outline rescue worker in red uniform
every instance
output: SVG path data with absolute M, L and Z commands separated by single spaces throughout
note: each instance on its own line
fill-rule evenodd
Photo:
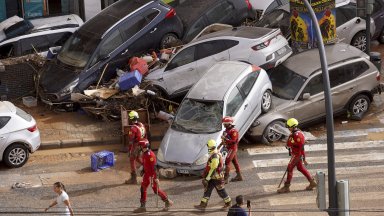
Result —
M 239 135 L 237 129 L 235 129 L 233 122 L 234 122 L 233 118 L 228 116 L 227 116 L 222 119 L 223 126 L 224 124 L 225 130 L 222 136 L 222 141 L 221 145 L 223 145 L 227 148 L 228 152 L 228 154 L 225 161 L 225 169 L 224 180 L 227 185 L 230 174 L 229 176 L 229 174 L 231 169 L 231 164 L 232 162 L 236 170 L 236 177 L 232 178 L 231 182 L 239 181 L 243 181 L 237 155 L 239 139 Z
M 145 127 L 142 123 L 138 121 L 139 117 L 139 114 L 135 111 L 131 111 L 129 114 L 129 121 L 130 119 L 132 125 L 131 126 L 129 132 L 129 139 L 128 152 L 130 161 L 131 173 L 131 177 L 130 179 L 125 181 L 126 184 L 137 184 L 136 162 L 137 163 L 142 164 L 142 161 L 140 155 L 140 149 L 138 145 L 138 142 L 143 139 L 147 139 L 147 135 Z
M 202 210 L 206 208 L 212 192 L 214 188 L 215 188 L 220 197 L 224 200 L 225 204 L 223 208 L 225 209 L 231 207 L 231 199 L 225 190 L 225 186 L 223 172 L 223 161 L 221 155 L 217 152 L 216 147 L 216 141 L 212 139 L 207 142 L 208 152 L 210 156 L 209 157 L 205 170 L 203 174 L 203 178 L 202 182 L 204 187 L 204 195 L 199 205 L 196 205 L 195 208 Z
M 155 194 L 156 194 L 163 200 L 165 204 L 164 211 L 168 211 L 171 206 L 173 205 L 173 201 L 170 200 L 165 192 L 159 189 L 159 181 L 157 177 L 156 168 L 156 156 L 152 150 L 150 150 L 150 145 L 147 139 L 142 139 L 138 144 L 143 153 L 142 155 L 143 167 L 143 180 L 141 184 L 141 196 L 140 200 L 141 206 L 133 212 L 136 213 L 146 212 L 146 207 L 145 207 L 147 196 L 147 189 L 150 184 Z
M 306 188 L 306 190 L 311 190 L 317 186 L 317 184 L 313 178 L 304 165 L 308 164 L 305 159 L 305 152 L 304 148 L 305 140 L 304 134 L 297 127 L 299 122 L 295 118 L 291 118 L 286 121 L 286 126 L 290 131 L 291 133 L 287 141 L 287 147 L 290 153 L 291 159 L 287 167 L 287 178 L 285 182 L 283 187 L 277 190 L 278 193 L 287 193 L 291 191 L 289 189 L 292 177 L 293 177 L 293 170 L 295 167 L 306 177 L 310 184 Z

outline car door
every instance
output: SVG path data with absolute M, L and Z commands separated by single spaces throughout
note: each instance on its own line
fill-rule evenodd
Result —
M 7 146 L 6 147 L 7 141 L 11 131 L 6 127 L 7 123 L 10 121 L 11 117 L 7 116 L 0 116 L 0 154 L 3 154 L 3 152 Z
M 375 0 L 373 7 L 372 17 L 375 21 L 376 29 L 377 34 L 379 34 L 382 32 L 384 25 L 384 4 L 383 0 Z M 380 35 L 376 35 L 378 36 Z
M 228 92 L 230 92 L 227 99 L 225 101 L 225 116 L 230 116 L 234 118 L 234 124 L 236 128 L 239 131 L 240 135 L 243 135 L 245 131 L 244 130 L 244 124 L 246 123 L 249 116 L 249 115 L 245 113 L 249 113 L 249 109 L 247 102 L 240 91 L 237 86 L 235 86 Z
M 195 56 L 196 46 L 191 46 L 182 50 L 175 55 L 167 65 L 164 71 L 163 76 L 163 80 L 167 89 L 166 90 L 170 96 L 176 94 L 180 94 L 188 90 L 198 81 L 200 76 L 197 75 Z
M 307 122 L 320 117 L 325 114 L 325 105 L 323 89 L 323 78 L 321 72 L 318 73 L 307 80 L 305 86 L 299 95 L 300 95 L 295 105 L 294 115 L 298 120 L 303 122 Z M 310 95 L 309 99 L 303 99 L 303 93 L 309 93 Z
M 235 15 L 235 9 L 233 3 L 223 0 L 225 1 L 221 1 L 206 12 L 206 16 L 209 23 L 210 24 L 217 23 L 221 23 L 234 25 L 236 22 Z
M 48 50 L 50 46 L 50 44 L 47 36 L 46 35 L 42 35 L 40 36 L 31 37 L 29 38 L 25 38 L 20 40 L 21 50 L 21 56 L 27 55 L 29 54 L 40 53 Z
M 211 40 L 213 41 L 209 41 L 201 43 L 196 45 L 197 49 L 196 64 L 197 73 L 199 77 L 199 78 L 203 76 L 209 68 L 215 64 L 215 63 L 220 61 L 229 60 L 229 53 L 224 42 L 221 40 Z
M 356 31 L 356 25 L 360 24 L 362 20 L 362 18 L 358 17 L 356 17 L 356 8 L 352 5 L 345 5 L 340 7 L 336 8 L 336 23 L 337 37 L 344 43 L 350 44 L 353 37 L 357 32 Z
M 237 85 L 238 88 L 245 99 L 244 104 L 244 112 L 240 113 L 245 116 L 243 117 L 247 120 L 241 125 L 239 125 L 240 129 L 240 134 L 243 135 L 252 123 L 261 113 L 261 96 L 262 92 L 255 85 L 256 81 L 260 72 L 251 72 L 244 77 Z

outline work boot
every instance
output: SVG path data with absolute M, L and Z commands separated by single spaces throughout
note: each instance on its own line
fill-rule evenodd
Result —
M 237 174 L 233 179 L 232 177 L 231 182 L 242 181 L 243 181 L 243 178 L 240 172 L 237 172 Z
M 197 205 L 193 206 L 197 209 L 201 210 L 205 210 L 207 206 L 207 204 L 208 203 L 204 202 L 201 201 L 199 205 Z
M 289 186 L 290 188 L 290 184 L 288 183 L 284 183 L 284 186 L 276 191 L 279 193 L 289 193 L 290 191 Z
M 146 210 L 145 203 L 141 203 L 141 206 L 133 211 L 133 213 L 141 213 L 146 212 Z
M 221 208 L 226 209 L 231 207 L 231 201 L 227 202 L 225 202 L 225 205 Z
M 171 206 L 173 205 L 173 201 L 169 199 L 165 200 L 165 208 L 164 206 L 163 211 L 168 211 Z
M 131 178 L 130 179 L 125 181 L 125 184 L 137 184 L 138 182 L 137 181 L 137 177 L 136 172 L 132 172 L 131 174 Z
M 229 183 L 229 173 L 225 173 L 224 178 L 224 183 L 227 184 Z
M 316 186 L 317 188 L 317 184 L 313 178 L 312 180 L 311 178 L 310 183 L 306 188 L 306 190 L 311 190 L 315 188 Z

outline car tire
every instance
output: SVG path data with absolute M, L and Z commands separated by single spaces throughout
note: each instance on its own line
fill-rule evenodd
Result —
M 27 148 L 27 147 L 22 144 L 17 143 L 11 145 L 5 150 L 3 159 L 5 163 L 8 167 L 15 168 L 17 168 L 23 166 L 28 160 L 29 156 L 29 152 Z
M 262 113 L 266 113 L 271 109 L 272 105 L 272 95 L 270 90 L 266 90 L 263 94 L 262 96 L 262 100 L 261 107 Z
M 357 120 L 361 120 L 363 116 L 369 109 L 371 101 L 368 96 L 361 94 L 360 94 L 353 99 L 349 105 L 349 110 L 348 108 L 349 114 L 351 119 Z
M 367 45 L 367 41 L 366 34 L 363 32 L 358 32 L 353 38 L 351 42 L 351 46 L 352 45 L 357 48 L 363 51 L 363 52 L 366 51 Z
M 378 38 L 379 43 L 384 44 L 384 26 L 383 29 L 382 29 L 380 34 Z
M 180 40 L 177 36 L 178 35 L 176 35 L 172 33 L 168 33 L 164 35 L 161 40 L 160 44 L 160 48 L 162 49 L 167 48 L 169 48 L 175 45 L 172 44 L 176 44 L 181 41 Z
M 270 143 L 277 141 L 283 138 L 284 136 L 284 134 L 281 134 L 271 129 L 272 127 L 273 129 L 274 125 L 281 125 L 279 126 L 285 127 L 285 125 L 283 121 L 279 120 L 276 120 L 272 122 L 265 128 L 263 135 L 264 138 Z

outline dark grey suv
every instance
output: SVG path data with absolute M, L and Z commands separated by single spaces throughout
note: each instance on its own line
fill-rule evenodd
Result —
M 182 25 L 181 20 L 177 17 L 174 9 L 160 1 L 142 0 L 120 0 L 107 8 L 83 25 L 66 41 L 56 59 L 47 63 L 40 77 L 40 95 L 42 100 L 49 104 L 64 101 L 69 99 L 72 92 L 80 92 L 99 80 L 103 69 L 108 63 L 108 69 L 102 78 L 107 80 L 115 74 L 116 68 L 120 68 L 126 65 L 129 58 L 136 54 L 146 51 L 152 48 L 158 48 L 162 46 L 176 38 L 180 38 L 182 34 Z

